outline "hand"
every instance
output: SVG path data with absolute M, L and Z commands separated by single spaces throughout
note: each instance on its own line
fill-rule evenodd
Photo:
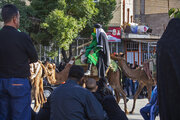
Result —
M 93 54 L 95 52 L 92 50 L 91 49 L 90 54 Z

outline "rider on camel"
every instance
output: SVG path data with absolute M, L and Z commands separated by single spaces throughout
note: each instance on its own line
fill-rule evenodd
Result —
M 86 75 L 90 75 L 91 73 L 91 67 L 93 63 L 96 67 L 97 65 L 98 73 L 98 77 L 100 78 L 105 77 L 106 71 L 110 64 L 110 54 L 108 40 L 107 36 L 104 30 L 103 30 L 101 25 L 96 23 L 94 27 L 96 28 L 96 33 L 92 33 L 93 39 L 93 40 L 89 47 L 86 48 L 86 52 L 85 54 L 88 59 L 88 69 L 86 73 L 84 74 Z

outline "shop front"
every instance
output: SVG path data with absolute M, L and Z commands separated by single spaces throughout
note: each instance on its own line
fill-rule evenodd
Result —
M 159 37 L 147 35 L 137 35 L 136 33 L 136 36 L 127 36 L 127 35 L 122 37 L 122 40 L 124 44 L 125 57 L 127 61 L 128 62 L 132 64 L 135 64 L 136 61 L 138 65 L 142 65 L 143 62 L 151 58 L 151 57 L 156 51 L 156 45 L 159 38 Z
M 122 48 L 121 33 L 121 28 L 119 27 L 109 27 L 108 30 L 107 34 L 108 38 L 109 46 L 111 54 L 112 53 L 116 52 L 117 53 L 122 52 Z

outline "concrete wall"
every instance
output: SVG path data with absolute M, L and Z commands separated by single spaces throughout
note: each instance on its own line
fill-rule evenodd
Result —
M 145 14 L 151 14 L 164 13 L 168 13 L 168 0 L 145 0 L 145 7 L 144 5 L 145 9 Z M 134 14 L 135 14 L 139 15 L 140 13 L 140 4 L 141 0 L 134 0 Z M 180 0 L 169 0 L 169 8 L 180 8 Z
M 167 13 L 159 13 L 155 14 L 146 14 L 145 17 L 145 21 L 146 25 L 148 25 L 151 29 L 152 27 L 153 32 L 152 30 L 152 34 L 156 35 L 160 35 L 161 36 L 165 29 L 169 21 L 169 17 Z
M 145 3 L 145 14 L 149 14 L 164 13 L 168 13 L 168 0 L 146 0 Z M 180 8 L 180 0 L 169 0 L 169 8 Z
M 110 21 L 109 26 L 120 26 L 121 20 L 121 0 L 116 0 L 116 8 L 114 12 L 113 13 L 113 19 Z
M 116 0 L 117 3 L 116 8 L 113 15 L 113 19 L 110 21 L 109 26 L 121 26 L 123 23 L 123 0 Z M 127 18 L 128 14 L 127 9 L 129 9 L 129 18 L 129 22 L 131 22 L 131 15 L 134 19 L 133 13 L 134 15 L 133 8 L 133 3 L 134 5 L 133 0 L 125 0 L 125 22 L 127 22 L 128 20 L 128 16 Z
M 145 18 L 144 22 L 142 22 L 142 15 L 140 13 L 141 7 L 142 7 L 140 3 L 142 1 L 140 0 L 134 0 L 134 20 L 136 23 L 143 24 L 147 25 L 153 29 L 152 33 L 156 35 L 162 35 L 167 25 L 169 20 L 168 13 L 168 0 L 145 0 L 145 6 L 144 4 L 145 11 L 144 19 Z M 169 0 L 169 8 L 180 8 L 180 0 Z

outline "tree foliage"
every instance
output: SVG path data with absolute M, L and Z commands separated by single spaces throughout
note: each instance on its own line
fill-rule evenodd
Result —
M 99 0 L 99 2 L 97 2 L 95 7 L 97 8 L 99 12 L 98 13 L 98 14 L 93 17 L 89 22 L 88 20 L 88 24 L 87 24 L 85 29 L 81 32 L 81 36 L 89 36 L 92 31 L 93 31 L 93 27 L 95 23 L 99 23 L 106 29 L 108 25 L 108 24 L 113 17 L 113 11 L 115 10 L 116 6 L 116 0 Z
M 169 16 L 175 18 L 180 18 L 180 12 L 179 8 L 171 8 L 168 12 Z
M 31 6 L 33 7 L 36 12 L 36 13 L 35 17 L 41 20 L 40 24 L 39 25 L 41 26 L 38 32 L 38 36 L 41 36 L 41 34 L 45 34 L 48 35 L 48 41 L 50 43 L 62 48 L 67 49 L 72 42 L 77 36 L 80 31 L 84 28 L 87 23 L 88 20 L 92 18 L 92 16 L 96 14 L 97 13 L 97 9 L 95 7 L 95 3 L 91 0 L 42 0 L 32 0 Z M 34 37 L 38 38 L 35 34 Z M 44 40 L 43 39 L 43 43 L 48 42 L 44 42 Z

